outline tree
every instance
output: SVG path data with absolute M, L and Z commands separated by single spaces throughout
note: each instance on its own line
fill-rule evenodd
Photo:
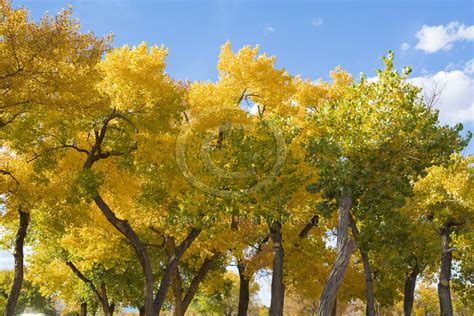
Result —
M 418 216 L 423 216 L 434 224 L 439 232 L 441 249 L 438 289 L 439 302 L 441 315 L 452 315 L 453 311 L 450 285 L 452 269 L 453 255 L 457 250 L 456 246 L 457 240 L 466 231 L 470 231 L 474 207 L 473 193 L 474 187 L 472 157 L 463 158 L 459 155 L 453 155 L 447 165 L 433 166 L 427 170 L 427 175 L 417 180 L 414 187 L 414 195 L 411 205 Z
M 81 34 L 77 23 L 71 20 L 71 10 L 66 10 L 53 17 L 45 15 L 39 23 L 30 20 L 27 9 L 12 9 L 10 2 L 6 0 L 1 0 L 0 5 L 1 20 L 0 25 L 0 92 L 0 145 L 3 151 L 12 153 L 11 158 L 20 157 L 31 149 L 41 147 L 41 137 L 50 126 L 44 120 L 39 124 L 40 119 L 51 114 L 51 109 L 64 108 L 64 104 L 76 100 L 79 104 L 91 87 L 89 77 L 96 73 L 94 67 L 107 47 L 108 39 L 98 39 L 92 34 Z M 15 210 L 20 217 L 15 249 L 15 276 L 5 313 L 7 315 L 13 315 L 18 300 L 23 278 L 23 245 L 29 221 L 29 210 L 20 204 Z M 20 183 L 2 159 L 1 176 L 13 179 L 19 187 L 26 182 Z M 5 200 L 10 198 L 11 190 L 1 192 L 6 193 Z
M 78 304 L 87 303 L 91 305 L 93 298 L 105 314 L 112 315 L 116 306 L 120 303 L 141 308 L 140 269 L 130 247 L 117 232 L 111 229 L 109 223 L 93 209 L 89 208 L 82 209 L 76 205 L 72 207 L 62 206 L 63 210 L 59 211 L 59 203 L 55 203 L 55 208 L 46 206 L 35 211 L 35 227 L 34 236 L 36 241 L 33 247 L 33 253 L 30 258 L 30 276 L 37 275 L 31 279 L 47 293 L 56 294 L 60 293 L 65 305 L 76 309 Z M 69 283 L 64 280 L 71 279 Z
M 312 114 L 317 131 L 314 137 L 308 143 L 308 157 L 319 172 L 319 181 L 309 189 L 324 194 L 325 201 L 320 204 L 321 208 L 329 210 L 337 203 L 339 207 L 338 236 L 336 260 L 331 271 L 322 294 L 318 314 L 328 316 L 355 247 L 348 231 L 351 214 L 356 220 L 382 213 L 387 209 L 402 205 L 405 198 L 410 191 L 410 180 L 435 162 L 441 162 L 453 152 L 463 147 L 466 143 L 459 138 L 458 133 L 462 127 L 451 128 L 437 125 L 437 114 L 428 107 L 418 97 L 419 89 L 405 82 L 406 77 L 410 72 L 407 67 L 401 75 L 393 69 L 393 54 L 389 52 L 389 57 L 384 59 L 387 69 L 378 71 L 378 81 L 368 83 L 364 78 L 358 83 L 348 82 L 341 98 L 320 107 Z M 373 295 L 367 282 L 367 296 L 369 302 L 374 303 Z M 373 304 L 367 306 L 367 313 L 371 315 L 375 313 Z M 366 280 L 370 280 L 369 274 L 366 268 Z
M 442 314 L 451 314 L 451 280 L 458 310 L 470 311 L 472 278 L 472 159 L 455 155 L 468 143 L 458 135 L 462 128 L 439 125 L 436 112 L 419 96 L 420 90 L 407 83 L 408 67 L 401 74 L 394 70 L 392 53 L 384 57 L 385 69 L 379 71 L 376 81 L 356 80 L 339 68 L 331 73 L 332 83 L 299 78 L 276 66 L 276 58 L 259 53 L 259 47 L 246 46 L 234 53 L 229 42 L 222 46 L 217 67 L 219 78 L 216 82 L 179 82 L 166 73 L 167 48 L 147 45 L 110 49 L 110 37 L 99 38 L 79 32 L 79 23 L 71 18 L 71 9 L 32 22 L 26 9 L 13 9 L 8 1 L 0 0 L 0 206 L 3 247 L 15 251 L 15 269 L 10 291 L 3 290 L 7 315 L 13 314 L 22 300 L 22 287 L 63 303 L 66 312 L 95 312 L 99 307 L 107 316 L 123 305 L 139 308 L 142 314 L 154 316 L 168 309 L 181 316 L 194 304 L 207 313 L 246 315 L 253 307 L 254 276 L 259 270 L 272 271 L 270 315 L 283 315 L 285 296 L 306 305 L 305 311 L 327 315 L 352 302 L 365 299 L 367 315 L 375 315 L 375 307 L 389 309 L 404 295 L 404 312 L 411 314 L 418 276 L 430 282 L 439 252 L 442 248 L 438 290 Z M 23 250 L 26 244 L 32 248 L 25 280 Z M 235 263 L 240 276 L 230 275 L 224 271 Z
M 239 279 L 235 272 L 228 271 L 222 276 L 214 276 L 210 281 L 203 289 L 197 299 L 195 305 L 198 311 L 207 315 L 234 315 L 237 313 L 239 302 Z M 249 287 L 249 295 L 251 303 L 250 308 L 251 311 L 256 309 L 257 305 L 254 303 L 259 287 L 256 282 L 252 281 Z
M 26 307 L 32 308 L 38 312 L 48 315 L 55 315 L 56 313 L 51 298 L 43 296 L 38 287 L 28 281 L 24 281 L 23 284 L 19 299 L 15 309 L 15 314 L 22 313 Z M 14 272 L 10 270 L 0 270 L 0 312 L 4 313 L 7 306 L 8 293 L 13 284 Z

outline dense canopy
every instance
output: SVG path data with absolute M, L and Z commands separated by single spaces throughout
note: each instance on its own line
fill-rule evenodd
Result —
M 439 123 L 437 111 L 424 99 L 422 91 L 408 82 L 410 67 L 397 72 L 392 51 L 382 58 L 386 67 L 378 71 L 376 79 L 355 78 L 341 68 L 334 69 L 329 82 L 292 75 L 276 65 L 276 58 L 261 54 L 258 47 L 245 46 L 234 52 L 229 41 L 223 44 L 217 65 L 218 81 L 177 81 L 166 72 L 167 48 L 144 44 L 114 48 L 110 37 L 81 32 L 79 22 L 71 18 L 71 8 L 34 22 L 25 8 L 13 9 L 9 0 L 0 0 L 0 247 L 14 252 L 14 271 L 0 271 L 0 311 L 9 316 L 33 307 L 43 313 L 70 312 L 111 314 L 127 310 L 146 315 L 198 313 L 204 315 L 258 315 L 267 309 L 258 300 L 258 280 L 263 275 L 272 275 L 270 315 L 327 315 L 361 309 L 369 316 L 391 311 L 407 315 L 433 312 L 445 315 L 474 313 L 473 272 L 474 158 L 461 155 L 471 136 L 461 137 L 462 125 L 450 126 Z

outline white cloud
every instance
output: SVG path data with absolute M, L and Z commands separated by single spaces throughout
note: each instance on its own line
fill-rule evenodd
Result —
M 253 114 L 251 115 L 256 115 L 258 112 L 258 105 L 259 104 L 255 103 L 250 107 L 249 108 L 249 113 Z
M 240 107 L 249 113 L 253 115 L 256 115 L 258 112 L 258 104 L 253 102 L 249 100 L 244 104 Z
M 442 123 L 454 124 L 459 122 L 464 123 L 470 123 L 474 122 L 474 80 L 466 70 L 470 66 L 472 71 L 472 59 L 466 66 L 465 70 L 440 71 L 433 75 L 425 75 L 408 80 L 413 84 L 423 88 L 423 93 L 429 97 L 433 95 L 437 91 L 441 93 L 435 106 L 439 111 L 439 118 Z
M 403 44 L 402 42 L 401 49 L 403 51 L 407 51 L 410 47 L 409 43 L 405 42 Z
M 314 19 L 311 23 L 312 25 L 316 27 L 320 26 L 324 23 L 323 22 L 322 18 L 318 17 L 320 18 Z
M 439 97 L 434 105 L 439 111 L 439 120 L 443 123 L 447 123 L 451 125 L 458 123 L 474 123 L 474 76 L 474 58 L 468 62 L 460 69 L 440 71 L 434 74 L 430 73 L 424 68 L 420 76 L 408 79 L 409 82 L 423 89 L 422 94 L 427 98 L 432 97 L 434 93 L 438 93 Z M 366 78 L 368 82 L 378 82 L 378 76 Z
M 446 26 L 441 25 L 433 26 L 423 25 L 421 29 L 416 34 L 418 41 L 415 49 L 422 50 L 426 53 L 433 53 L 442 50 L 446 51 L 452 48 L 454 42 L 463 40 L 470 41 L 474 41 L 474 25 L 466 26 L 456 21 L 448 23 Z
M 264 35 L 267 35 L 273 32 L 274 32 L 274 28 L 270 26 L 268 28 L 267 26 L 264 30 Z
M 474 74 L 474 59 L 471 59 L 471 60 L 467 62 L 464 68 L 464 72 L 467 74 L 472 75 Z

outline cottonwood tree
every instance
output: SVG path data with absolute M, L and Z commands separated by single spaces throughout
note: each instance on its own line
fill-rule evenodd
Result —
M 389 53 L 388 59 L 384 57 L 386 68 L 378 72 L 378 81 L 368 83 L 364 78 L 359 82 L 348 85 L 340 99 L 333 102 L 328 102 L 313 113 L 314 125 L 320 130 L 308 144 L 308 157 L 320 173 L 318 182 L 310 188 L 316 192 L 322 192 L 326 199 L 320 206 L 327 209 L 338 207 L 337 247 L 336 258 L 321 297 L 318 314 L 327 316 L 332 309 L 333 303 L 355 247 L 354 242 L 348 231 L 351 219 L 365 218 L 364 211 L 369 209 L 382 211 L 389 205 L 393 207 L 402 204 L 406 195 L 410 192 L 410 180 L 436 162 L 440 162 L 465 144 L 457 135 L 461 127 L 452 128 L 437 125 L 437 114 L 418 98 L 419 89 L 405 82 L 409 69 L 400 74 L 393 69 L 393 54 Z M 367 315 L 375 315 L 373 292 L 369 282 L 367 286 Z M 369 269 L 365 269 L 366 280 L 372 280 Z
M 450 161 L 444 165 L 431 167 L 427 171 L 427 175 L 417 180 L 414 186 L 414 196 L 410 203 L 415 216 L 422 216 L 434 224 L 440 236 L 440 261 L 438 281 L 438 292 L 440 311 L 440 315 L 453 315 L 453 310 L 450 284 L 453 265 L 453 258 L 457 258 L 457 242 L 463 240 L 463 233 L 469 234 L 471 229 L 474 206 L 473 202 L 474 180 L 472 162 L 472 157 L 464 158 L 459 155 L 453 155 Z
M 407 315 L 410 311 L 417 277 L 427 265 L 431 271 L 437 247 L 444 247 L 440 289 L 443 313 L 449 313 L 449 256 L 455 256 L 458 285 L 470 284 L 469 229 L 471 171 L 463 158 L 447 162 L 450 155 L 461 150 L 467 142 L 459 137 L 460 126 L 452 128 L 438 124 L 436 112 L 419 97 L 420 90 L 407 83 L 408 68 L 401 75 L 393 69 L 393 54 L 389 55 L 376 81 L 354 81 L 349 74 L 339 69 L 331 73 L 332 82 L 304 80 L 276 67 L 276 58 L 260 55 L 258 47 L 246 46 L 234 53 L 228 43 L 222 46 L 218 64 L 219 79 L 215 82 L 178 82 L 165 72 L 167 49 L 143 44 L 133 48 L 126 46 L 110 50 L 110 39 L 79 32 L 79 23 L 71 19 L 70 9 L 34 23 L 25 9 L 14 10 L 8 1 L 0 1 L 1 22 L 0 27 L 0 183 L 4 237 L 13 246 L 16 233 L 16 276 L 9 296 L 7 316 L 13 313 L 23 277 L 23 246 L 26 236 L 34 250 L 28 277 L 49 295 L 58 294 L 72 310 L 93 311 L 99 304 L 107 316 L 113 313 L 113 305 L 125 304 L 139 308 L 145 315 L 156 315 L 171 305 L 175 315 L 184 315 L 202 284 L 209 286 L 224 275 L 224 267 L 235 259 L 239 272 L 239 316 L 247 313 L 252 275 L 261 268 L 272 270 L 271 315 L 283 315 L 285 287 L 314 303 L 320 295 L 319 314 L 326 315 L 335 310 L 336 295 L 340 304 L 362 297 L 362 287 L 350 287 L 364 275 L 368 316 L 375 313 L 375 300 L 382 305 L 392 305 L 404 287 Z M 326 237 L 337 227 L 336 252 L 326 245 Z M 329 274 L 324 288 L 318 285 Z M 437 235 L 445 242 L 435 243 Z M 350 256 L 357 249 L 360 257 Z M 49 279 L 44 273 L 53 270 Z
M 71 10 L 65 10 L 54 17 L 46 15 L 38 22 L 31 21 L 27 9 L 13 9 L 9 1 L 1 0 L 0 5 L 1 20 L 0 25 L 0 96 L 0 147 L 11 154 L 10 158 L 25 159 L 24 155 L 40 147 L 53 116 L 57 118 L 66 112 L 69 104 L 81 104 L 87 94 L 92 81 L 88 79 L 96 75 L 95 66 L 108 45 L 108 38 L 100 39 L 91 34 L 83 34 L 79 32 L 79 25 L 70 18 Z M 23 278 L 23 261 L 22 248 L 29 220 L 29 210 L 21 205 L 17 210 L 19 217 L 19 224 L 15 254 L 15 277 L 5 313 L 7 315 L 13 315 L 18 298 Z M 1 177 L 19 178 L 9 170 L 10 165 L 2 162 Z M 11 191 L 6 193 L 5 198 L 9 200 Z M 18 186 L 29 184 L 16 181 Z M 52 110 L 58 111 L 52 116 Z M 8 212 L 14 211 L 8 208 Z

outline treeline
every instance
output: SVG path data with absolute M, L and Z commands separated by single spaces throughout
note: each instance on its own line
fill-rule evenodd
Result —
M 136 307 L 144 315 L 159 315 L 161 311 L 172 310 L 174 315 L 183 315 L 192 308 L 215 299 L 222 303 L 230 284 L 225 270 L 232 265 L 238 273 L 238 309 L 228 314 L 248 315 L 255 275 L 267 271 L 272 275 L 270 315 L 284 315 L 285 299 L 290 297 L 308 305 L 308 314 L 332 315 L 349 302 L 364 301 L 367 315 L 376 315 L 382 307 L 392 307 L 402 300 L 404 315 L 412 314 L 417 280 L 437 285 L 440 315 L 453 315 L 453 296 L 459 312 L 472 313 L 474 187 L 472 158 L 461 155 L 471 136 L 461 137 L 462 125 L 452 127 L 439 123 L 437 111 L 407 79 L 411 69 L 395 70 L 393 53 L 389 52 L 375 80 L 355 79 L 340 68 L 331 73 L 331 82 L 303 79 L 275 66 L 276 60 L 247 45 L 235 53 L 227 42 L 221 48 L 218 64 L 219 79 L 215 82 L 184 82 L 173 79 L 165 70 L 166 48 L 142 44 L 137 47 L 112 48 L 110 35 L 100 38 L 91 33 L 81 33 L 69 9 L 34 22 L 26 9 L 13 9 L 9 1 L 0 0 L 0 162 L 1 218 L 3 247 L 14 250 L 14 274 L 10 290 L 5 292 L 5 315 L 14 315 L 25 278 L 40 289 L 41 293 L 84 315 L 99 308 L 105 315 L 112 315 L 118 306 Z M 32 249 L 24 268 L 24 248 Z

